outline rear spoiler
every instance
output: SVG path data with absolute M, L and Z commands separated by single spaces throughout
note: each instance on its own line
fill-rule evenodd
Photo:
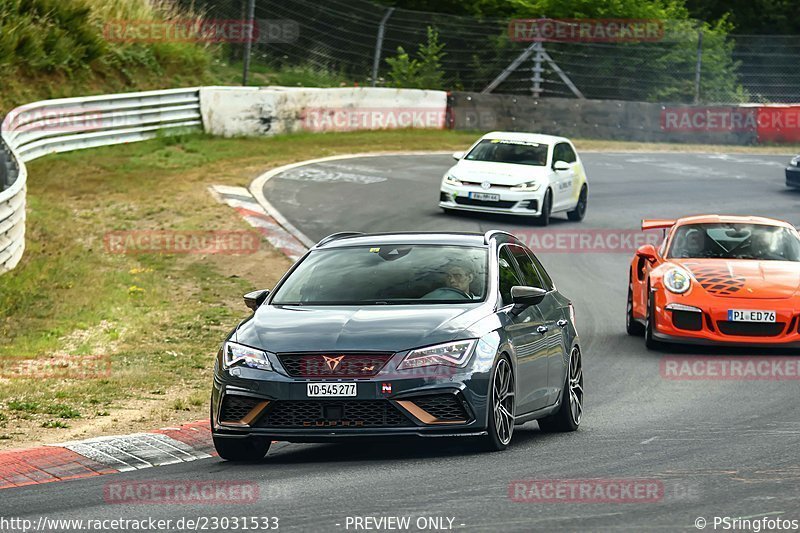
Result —
M 662 219 L 643 219 L 641 226 L 642 230 L 666 229 L 670 228 L 676 224 L 676 220 Z

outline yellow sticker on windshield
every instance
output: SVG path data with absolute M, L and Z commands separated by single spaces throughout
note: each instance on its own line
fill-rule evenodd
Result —
M 380 248 L 378 247 L 376 248 L 370 248 L 370 253 L 376 253 L 380 252 Z

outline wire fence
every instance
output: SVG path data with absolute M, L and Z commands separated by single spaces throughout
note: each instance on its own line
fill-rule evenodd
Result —
M 252 65 L 277 69 L 295 66 L 333 74 L 353 84 L 395 86 L 387 58 L 397 57 L 400 46 L 413 57 L 428 38 L 428 28 L 434 29 L 444 47 L 440 62 L 441 86 L 427 88 L 481 92 L 490 87 L 494 93 L 640 101 L 723 103 L 767 102 L 800 102 L 800 40 L 795 36 L 769 36 L 723 35 L 692 21 L 658 21 L 662 30 L 657 39 L 633 42 L 605 40 L 545 41 L 534 47 L 534 41 L 518 41 L 509 30 L 509 20 L 494 19 L 482 20 L 467 17 L 393 9 L 364 0 L 255 0 L 255 19 L 262 21 L 292 21 L 297 31 L 289 38 L 268 38 L 252 44 Z M 208 17 L 220 19 L 241 19 L 246 16 L 248 0 L 182 0 Z M 242 58 L 243 45 L 231 45 L 230 56 Z

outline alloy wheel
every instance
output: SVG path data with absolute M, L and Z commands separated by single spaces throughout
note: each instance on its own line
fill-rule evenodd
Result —
M 583 379 L 581 355 L 578 348 L 574 348 L 570 356 L 569 377 L 568 385 L 569 389 L 570 414 L 575 425 L 579 424 L 581 420 L 583 408 Z
M 503 358 L 499 360 L 495 370 L 493 382 L 493 395 L 494 405 L 493 405 L 495 428 L 498 439 L 503 445 L 507 445 L 510 441 L 513 433 L 514 425 L 514 404 L 515 396 L 512 370 L 507 360 Z

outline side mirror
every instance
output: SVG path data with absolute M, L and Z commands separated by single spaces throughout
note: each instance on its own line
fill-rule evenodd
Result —
M 656 248 L 651 244 L 647 244 L 642 246 L 637 250 L 636 255 L 647 260 L 652 263 L 658 262 L 658 254 Z
M 254 312 L 258 309 L 258 308 L 266 299 L 270 292 L 269 290 L 258 290 L 247 293 L 243 297 L 246 306 Z
M 542 302 L 547 294 L 547 291 L 540 288 L 525 286 L 513 286 L 511 289 L 511 294 L 512 302 L 516 305 L 528 307 L 527 306 L 537 305 Z
M 553 163 L 553 167 L 552 168 L 556 171 L 566 171 L 570 170 L 570 164 L 564 161 L 557 161 Z
M 460 152 L 454 152 L 452 155 L 453 159 L 458 160 L 462 159 L 464 156 L 464 152 L 458 151 Z

